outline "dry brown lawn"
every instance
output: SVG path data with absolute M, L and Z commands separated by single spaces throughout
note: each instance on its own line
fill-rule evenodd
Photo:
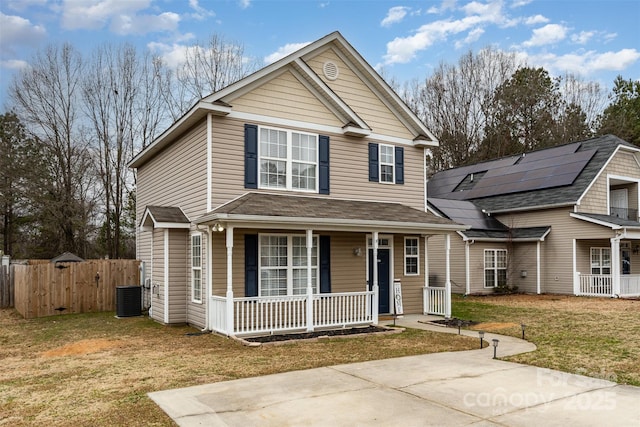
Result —
M 147 396 L 148 392 L 260 375 L 346 363 L 435 352 L 476 348 L 477 339 L 412 330 L 396 334 L 296 343 L 276 346 L 246 347 L 234 340 L 211 334 L 202 334 L 190 327 L 168 327 L 157 324 L 147 318 L 116 319 L 112 313 L 58 316 L 24 321 L 14 310 L 0 310 L 0 426 L 115 426 L 146 425 L 165 426 L 174 424 Z
M 631 300 L 550 295 L 511 295 L 505 296 L 470 297 L 456 297 L 453 302 L 453 315 L 464 319 L 484 322 L 472 328 L 521 337 L 521 322 L 526 325 L 526 339 L 536 344 L 539 348 L 534 352 L 513 356 L 507 360 L 606 379 L 625 384 L 640 386 L 640 300 Z

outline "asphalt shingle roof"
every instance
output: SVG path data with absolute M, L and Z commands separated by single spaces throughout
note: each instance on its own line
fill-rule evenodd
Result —
M 595 178 L 619 145 L 636 147 L 613 135 L 603 136 L 548 149 L 565 150 L 563 156 L 571 156 L 571 149 L 577 156 L 581 153 L 595 151 L 586 164 L 574 180 L 568 185 L 552 186 L 540 189 L 502 194 L 495 194 L 487 197 L 473 198 L 471 192 L 458 192 L 454 191 L 459 183 L 470 174 L 507 166 L 514 163 L 519 156 L 512 156 L 496 160 L 444 171 L 436 173 L 430 180 L 428 184 L 428 195 L 445 199 L 470 200 L 477 206 L 489 212 L 496 212 L 539 207 L 552 205 L 575 204 L 580 197 Z M 541 153 L 545 150 L 539 150 L 531 154 Z
M 164 206 L 147 206 L 147 209 L 153 218 L 156 222 L 171 223 L 189 223 L 188 218 L 184 214 L 182 210 L 178 207 Z

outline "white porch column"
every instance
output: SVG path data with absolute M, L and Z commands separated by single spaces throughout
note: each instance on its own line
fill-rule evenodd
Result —
M 307 296 L 306 313 L 307 331 L 314 331 L 313 316 L 313 297 L 312 274 L 312 245 L 313 243 L 312 230 L 307 228 L 306 233 L 307 264 Z
M 423 291 L 423 314 L 427 314 L 429 305 L 429 300 L 428 302 L 429 294 L 428 290 L 429 284 L 429 274 L 428 251 L 428 240 L 429 236 L 424 236 L 424 276 L 425 274 L 424 280 L 425 286 L 424 284 L 425 289 Z
M 577 270 L 577 239 L 573 239 L 573 243 L 572 248 L 573 252 L 572 257 L 572 261 L 573 265 L 572 269 L 573 273 L 573 291 L 574 295 L 579 295 L 580 291 L 580 274 Z
M 541 241 L 537 241 L 536 252 L 536 277 L 537 281 L 536 286 L 537 294 L 541 294 L 541 280 L 540 276 L 541 272 Z M 575 268 L 574 271 L 575 273 Z
M 471 293 L 470 288 L 470 247 L 471 243 L 469 240 L 465 240 L 465 294 L 468 295 Z
M 446 290 L 446 302 L 445 317 L 450 319 L 451 315 L 451 293 L 450 270 L 450 235 L 446 233 L 445 238 L 445 248 L 446 270 L 445 284 Z
M 614 297 L 619 296 L 620 292 L 620 270 L 621 265 L 620 256 L 620 237 L 610 238 L 611 244 L 611 273 L 612 283 L 611 296 Z
M 378 324 L 379 298 L 379 291 L 378 268 L 378 246 L 379 234 L 376 230 L 372 233 L 373 253 L 372 261 L 373 265 L 373 287 L 372 287 L 374 295 L 373 296 L 372 319 L 374 324 Z
M 206 299 L 205 303 L 206 311 L 206 321 L 205 330 L 211 330 L 211 326 L 213 323 L 211 320 L 211 316 L 213 316 L 213 311 L 211 305 L 211 300 L 213 284 L 212 271 L 213 273 L 212 262 L 213 264 L 212 255 L 212 247 L 213 249 L 212 240 L 213 232 L 211 226 L 207 226 L 206 265 L 206 275 L 207 279 L 206 286 Z
M 227 334 L 230 336 L 234 334 L 234 311 L 232 269 L 233 271 L 233 241 L 234 237 L 233 226 L 229 226 L 226 230 L 227 268 L 227 280 L 226 303 L 226 320 Z

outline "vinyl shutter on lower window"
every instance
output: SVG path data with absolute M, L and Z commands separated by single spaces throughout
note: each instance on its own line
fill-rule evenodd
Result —
M 320 236 L 319 244 L 320 244 L 319 251 L 320 249 L 320 293 L 331 293 L 331 285 L 330 262 L 330 256 L 331 252 L 330 247 L 330 236 Z
M 245 237 L 245 297 L 254 297 L 258 296 L 258 235 L 253 235 L 247 234 Z

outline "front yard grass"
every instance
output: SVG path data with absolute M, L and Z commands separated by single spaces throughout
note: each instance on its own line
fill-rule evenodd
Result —
M 299 343 L 276 346 L 246 347 L 236 341 L 212 334 L 201 334 L 195 329 L 186 326 L 170 327 L 160 325 L 145 317 L 116 319 L 113 313 L 65 315 L 24 321 L 14 310 L 0 310 L 0 426 L 46 425 L 51 426 L 124 426 L 136 425 L 169 426 L 175 424 L 147 396 L 148 392 L 261 375 L 347 363 L 436 352 L 475 349 L 478 339 L 408 329 L 405 333 Z
M 500 334 L 521 337 L 521 322 L 526 325 L 525 338 L 538 346 L 536 351 L 510 357 L 505 360 L 611 380 L 619 383 L 640 386 L 640 300 L 628 300 L 551 295 L 510 295 L 506 296 L 454 296 L 452 304 L 452 316 L 463 319 L 484 322 L 472 328 L 478 330 L 482 329 Z

